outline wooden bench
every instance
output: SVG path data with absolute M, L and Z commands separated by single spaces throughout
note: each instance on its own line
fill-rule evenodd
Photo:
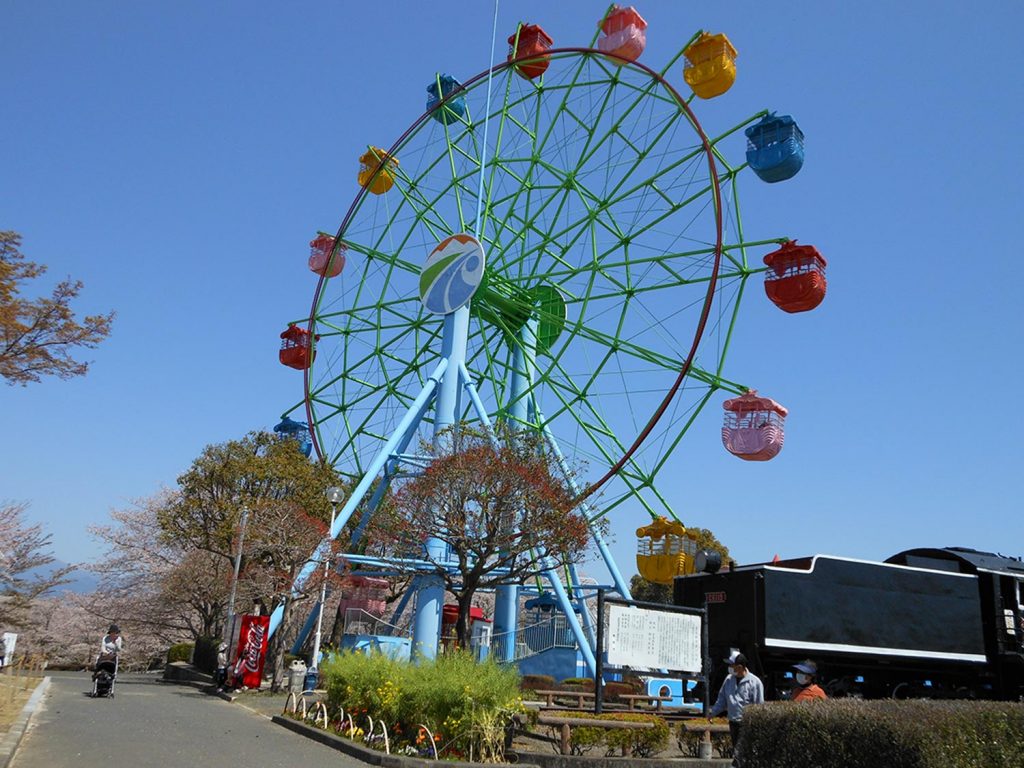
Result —
M 577 698 L 577 708 L 582 709 L 584 706 L 584 700 L 588 699 L 592 701 L 596 698 L 594 692 L 576 691 L 554 690 L 535 690 L 534 694 L 546 697 L 546 706 L 550 707 L 554 707 L 554 699 L 557 697 L 564 698 Z
M 661 710 L 663 703 L 672 701 L 675 698 L 671 696 L 654 696 L 639 694 L 619 694 L 616 698 L 627 701 L 629 711 L 635 711 L 637 703 L 644 702 L 649 704 L 653 703 L 656 710 Z
M 569 718 L 546 715 L 541 715 L 538 719 L 538 724 L 560 726 L 560 752 L 564 755 L 571 755 L 571 727 L 596 727 L 610 729 L 621 729 L 642 730 L 655 728 L 653 722 L 634 722 L 585 718 Z M 627 756 L 627 747 L 623 745 L 622 752 L 623 757 Z

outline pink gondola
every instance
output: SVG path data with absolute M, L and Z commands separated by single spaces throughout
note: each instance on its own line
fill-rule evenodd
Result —
M 782 450 L 784 439 L 784 420 L 788 413 L 787 409 L 778 403 L 768 398 L 758 396 L 756 390 L 750 390 L 743 396 L 724 401 L 725 416 L 722 432 L 722 443 L 728 451 L 742 459 L 750 461 L 766 461 L 775 457 Z
M 645 48 L 647 23 L 633 6 L 624 8 L 614 4 L 611 10 L 599 25 L 605 35 L 598 39 L 598 48 L 603 52 L 613 54 L 618 57 L 609 59 L 613 64 L 620 65 L 624 63 L 621 59 L 634 62 L 641 54 Z
M 348 246 L 341 244 L 335 253 L 335 238 L 325 234 L 320 234 L 310 242 L 310 254 L 308 262 L 309 269 L 313 272 L 330 278 L 339 276 L 345 264 L 345 254 Z

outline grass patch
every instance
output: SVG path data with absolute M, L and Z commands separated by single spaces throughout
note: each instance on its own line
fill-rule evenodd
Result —
M 25 669 L 18 666 L 4 667 L 0 677 L 0 735 L 5 734 L 19 714 L 42 678 L 41 673 Z

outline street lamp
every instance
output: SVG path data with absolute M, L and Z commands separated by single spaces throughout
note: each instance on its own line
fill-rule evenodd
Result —
M 338 504 L 344 499 L 344 488 L 333 486 L 326 489 L 326 496 L 331 506 L 331 519 L 327 537 L 327 551 L 324 558 L 324 574 L 322 583 L 317 621 L 311 665 L 314 668 L 318 668 L 321 642 L 323 617 L 326 598 L 326 588 L 331 566 L 330 549 L 331 536 Z

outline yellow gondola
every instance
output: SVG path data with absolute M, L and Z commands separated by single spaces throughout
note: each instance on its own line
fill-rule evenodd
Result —
M 679 521 L 670 521 L 663 517 L 658 517 L 649 525 L 637 529 L 637 565 L 640 575 L 649 582 L 664 584 L 671 584 L 675 576 L 693 573 L 697 546 L 696 541 L 688 535 L 684 526 Z
M 704 99 L 709 99 L 725 93 L 735 81 L 737 52 L 725 34 L 711 34 L 704 32 L 684 50 L 684 54 L 689 63 L 684 70 L 684 78 L 696 95 Z
M 358 183 L 362 186 L 367 188 L 371 193 L 379 195 L 388 191 L 394 185 L 394 177 L 392 169 L 399 165 L 398 159 L 388 154 L 385 150 L 371 146 L 367 152 L 360 157 L 361 166 L 358 175 Z

